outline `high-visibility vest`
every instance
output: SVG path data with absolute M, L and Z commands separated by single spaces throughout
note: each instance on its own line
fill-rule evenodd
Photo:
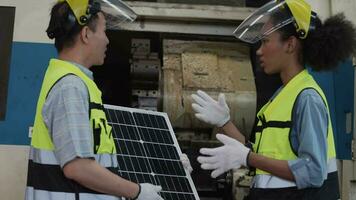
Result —
M 304 89 L 314 89 L 322 98 L 327 108 L 328 115 L 327 142 L 327 152 L 328 160 L 336 157 L 332 124 L 330 119 L 329 110 L 326 98 L 323 92 L 307 70 L 303 70 L 290 81 L 273 100 L 271 100 L 264 105 L 257 114 L 258 120 L 255 143 L 254 143 L 253 148 L 254 152 L 267 157 L 282 160 L 293 160 L 297 159 L 297 152 L 292 147 L 290 140 L 290 136 L 293 123 L 292 115 L 295 103 L 298 96 Z M 269 174 L 269 173 L 256 168 L 256 174 Z
M 92 130 L 93 138 L 93 150 L 96 162 L 112 171 L 117 167 L 116 149 L 112 133 L 112 128 L 108 125 L 102 102 L 100 90 L 96 86 L 95 82 L 86 75 L 76 66 L 68 62 L 55 59 L 51 59 L 43 81 L 37 105 L 36 113 L 32 136 L 28 170 L 28 178 L 26 192 L 26 199 L 31 200 L 79 200 L 99 199 L 116 200 L 120 198 L 112 196 L 98 193 L 82 186 L 75 182 L 66 178 L 61 169 L 59 162 L 54 153 L 55 148 L 50 134 L 44 122 L 42 115 L 42 109 L 49 92 L 54 85 L 62 78 L 67 75 L 72 74 L 78 76 L 85 84 L 88 90 L 89 96 L 89 113 L 88 118 Z

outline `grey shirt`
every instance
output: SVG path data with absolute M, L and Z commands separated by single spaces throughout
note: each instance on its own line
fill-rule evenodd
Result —
M 72 75 L 66 75 L 55 84 L 50 91 L 44 104 L 42 111 L 42 116 L 52 138 L 55 148 L 55 154 L 62 168 L 68 162 L 78 157 L 81 158 L 94 158 L 93 147 L 92 131 L 90 127 L 89 116 L 89 97 L 88 90 L 84 82 L 78 76 Z M 92 72 L 88 69 L 78 64 L 72 63 L 80 69 L 85 74 L 90 78 L 93 79 Z

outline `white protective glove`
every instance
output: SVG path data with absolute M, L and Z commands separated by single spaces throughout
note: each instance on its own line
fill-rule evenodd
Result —
M 183 165 L 184 169 L 188 171 L 190 174 L 193 170 L 193 169 L 190 163 L 190 161 L 188 157 L 184 152 L 180 157 L 180 159 Z
M 196 94 L 191 95 L 195 103 L 192 103 L 192 107 L 195 112 L 196 112 L 195 116 L 200 120 L 212 125 L 214 125 L 218 127 L 222 127 L 225 124 L 230 120 L 230 111 L 228 106 L 225 100 L 225 95 L 221 93 L 220 93 L 218 97 L 218 101 L 215 101 L 214 99 L 204 92 L 200 90 L 198 90 Z
M 250 149 L 246 147 L 238 141 L 232 138 L 222 134 L 216 134 L 216 138 L 224 144 L 223 146 L 215 148 L 204 148 L 200 149 L 200 153 L 204 155 L 209 155 L 207 156 L 199 156 L 197 159 L 200 164 L 201 162 L 201 168 L 207 170 L 213 170 L 210 177 L 215 178 L 227 171 L 236 168 L 240 168 L 242 164 L 243 166 L 247 166 L 247 159 Z
M 159 194 L 159 193 L 162 189 L 162 187 L 160 186 L 154 185 L 147 183 L 140 183 L 139 186 L 140 186 L 140 190 L 138 196 L 134 199 L 139 200 L 163 200 L 163 199 Z

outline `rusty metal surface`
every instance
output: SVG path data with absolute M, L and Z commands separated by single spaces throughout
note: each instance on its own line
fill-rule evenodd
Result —
M 183 79 L 183 88 L 195 88 L 199 87 L 202 89 L 218 89 L 220 84 L 219 85 L 220 79 L 219 72 L 218 59 L 219 59 L 217 55 L 213 53 L 183 52 L 181 55 Z
M 191 106 L 192 101 L 191 94 L 196 92 L 200 88 L 216 99 L 220 92 L 224 92 L 231 112 L 231 118 L 241 131 L 247 134 L 251 131 L 255 117 L 256 99 L 256 92 L 254 78 L 249 58 L 248 48 L 236 43 L 209 42 L 203 41 L 191 41 L 165 40 L 163 43 L 163 54 L 162 80 L 164 84 L 161 92 L 163 99 L 163 111 L 167 113 L 174 127 L 191 129 L 202 128 L 209 128 L 210 126 L 197 120 L 194 116 Z

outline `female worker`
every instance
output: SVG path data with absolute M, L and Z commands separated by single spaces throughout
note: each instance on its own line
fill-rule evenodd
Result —
M 313 199 L 334 200 L 339 199 L 338 182 L 333 133 L 327 101 L 323 92 L 305 68 L 306 64 L 316 71 L 329 70 L 338 65 L 339 62 L 349 57 L 356 51 L 356 32 L 352 24 L 341 15 L 330 17 L 323 25 L 318 17 L 304 0 L 287 0 L 283 1 L 275 0 L 267 4 L 256 11 L 250 16 L 235 30 L 234 35 L 239 39 L 250 44 L 261 43 L 257 52 L 261 66 L 267 74 L 280 74 L 283 85 L 261 109 L 257 115 L 258 120 L 255 143 L 250 143 L 230 121 L 229 109 L 225 101 L 225 96 L 221 93 L 216 101 L 201 90 L 191 96 L 196 101 L 191 105 L 197 118 L 205 122 L 222 128 L 225 134 L 217 134 L 217 139 L 222 142 L 223 146 L 216 148 L 204 148 L 199 151 L 204 155 L 197 158 L 203 169 L 213 170 L 211 176 L 215 177 L 231 169 L 246 166 L 256 169 L 248 199 Z

